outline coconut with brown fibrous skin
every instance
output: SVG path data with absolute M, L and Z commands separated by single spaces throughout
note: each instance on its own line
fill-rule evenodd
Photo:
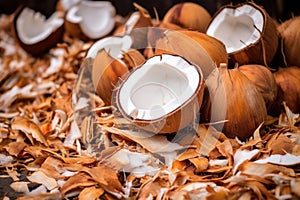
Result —
M 210 14 L 205 8 L 198 4 L 191 2 L 183 2 L 185 3 L 180 3 L 176 4 L 169 9 L 165 15 L 162 21 L 165 23 L 170 23 L 175 24 L 183 28 L 194 30 L 202 32 L 206 32 L 205 31 L 211 19 L 211 15 Z
M 296 16 L 284 22 L 277 27 L 278 30 L 282 41 L 281 53 L 283 54 L 284 61 L 286 66 L 300 66 L 300 58 L 299 54 L 300 50 L 300 34 L 299 30 L 300 24 L 300 16 Z
M 21 6 L 14 13 L 12 26 L 13 26 L 14 35 L 19 44 L 25 51 L 34 56 L 40 56 L 47 52 L 59 42 L 61 41 L 63 36 L 64 30 L 64 21 L 62 16 L 60 12 L 55 12 L 47 19 L 41 14 L 25 6 Z
M 243 141 L 253 135 L 254 131 L 263 123 L 267 116 L 267 112 L 264 100 L 260 92 L 256 88 L 254 84 L 237 68 L 233 69 L 228 69 L 224 64 L 221 67 L 217 68 L 210 74 L 205 83 L 207 88 L 206 96 L 203 98 L 209 98 L 209 100 L 204 101 L 209 108 L 205 107 L 200 112 L 200 119 L 205 120 L 213 124 L 218 130 L 223 132 L 227 137 L 232 138 L 236 137 Z
M 207 34 L 218 39 L 224 43 L 230 59 L 230 63 L 234 66 L 237 62 L 239 65 L 248 64 L 257 64 L 268 65 L 273 60 L 278 48 L 278 34 L 276 26 L 271 18 L 268 14 L 265 9 L 252 2 L 249 2 L 236 5 L 225 5 L 216 12 L 211 21 L 206 31 Z
M 266 104 L 267 110 L 271 109 L 273 104 L 277 97 L 277 85 L 274 77 L 271 71 L 266 67 L 262 65 L 249 64 L 247 65 L 243 65 L 238 67 L 238 70 L 244 74 L 249 79 L 253 82 L 257 89 L 262 95 Z M 272 112 L 272 110 L 269 111 Z
M 83 40 L 92 40 L 101 38 L 107 35 L 114 29 L 115 23 L 115 19 L 116 11 L 113 5 L 108 1 L 80 1 L 79 3 L 72 6 L 67 12 L 65 18 L 65 26 L 66 32 L 72 36 L 72 37 L 79 38 Z
M 117 110 L 121 113 L 123 117 L 140 128 L 154 133 L 165 134 L 174 133 L 195 121 L 202 101 L 204 86 L 204 80 L 201 70 L 197 67 L 191 64 L 183 58 L 179 56 L 167 54 L 156 56 L 150 58 L 143 64 L 127 75 L 116 89 L 115 93 Z
M 300 113 L 300 90 L 298 86 L 300 85 L 300 68 L 297 66 L 291 66 L 293 67 L 279 68 L 279 70 L 274 73 L 274 75 L 276 82 L 279 86 L 283 93 L 283 101 L 285 101 L 287 106 L 291 109 L 291 111 L 295 113 Z M 281 103 L 283 102 L 278 102 Z
M 201 68 L 205 79 L 216 67 L 218 67 L 221 63 L 225 63 L 227 66 L 228 60 L 227 53 L 224 44 L 218 40 L 201 32 L 193 31 L 180 30 L 176 31 L 168 30 L 164 30 L 156 33 L 155 51 L 154 54 L 159 55 L 163 53 L 169 53 L 179 55 Z
M 130 36 L 119 37 L 115 36 L 111 36 L 99 40 L 93 44 L 87 52 L 86 59 L 92 59 L 92 65 L 91 69 L 92 79 L 96 92 L 102 99 L 106 105 L 111 105 L 111 98 L 113 91 L 119 80 L 123 75 L 127 73 L 132 69 L 142 64 L 146 60 L 140 52 L 136 50 L 131 48 L 132 41 Z

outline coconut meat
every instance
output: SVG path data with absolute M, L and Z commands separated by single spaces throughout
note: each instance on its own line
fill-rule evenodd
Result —
M 240 50 L 251 44 L 256 42 L 260 37 L 260 32 L 262 32 L 264 23 L 264 17 L 262 13 L 257 9 L 249 5 L 244 5 L 235 9 L 231 8 L 225 8 L 218 14 L 216 16 L 212 21 L 207 30 L 207 34 L 216 38 L 223 42 L 225 44 L 227 52 L 230 53 Z
M 198 71 L 195 67 L 179 56 L 163 54 L 162 56 L 155 56 L 149 59 L 140 67 L 133 71 L 123 83 L 119 89 L 118 99 L 121 110 L 125 112 L 125 114 L 135 119 L 146 120 L 153 120 L 158 119 L 166 115 L 179 108 L 194 95 L 200 84 L 201 79 Z
M 44 15 L 29 8 L 25 7 L 21 12 L 16 21 L 16 27 L 18 36 L 21 41 L 25 44 L 35 44 L 45 39 L 53 32 L 63 25 L 64 22 L 59 12 L 57 12 L 53 13 L 47 20 Z
M 87 53 L 87 57 L 95 58 L 99 50 L 104 49 L 108 52 L 109 55 L 116 59 L 118 59 L 122 58 L 123 55 L 122 54 L 123 52 L 127 52 L 130 48 L 132 44 L 132 40 L 130 36 L 126 35 L 127 36 L 120 37 L 116 36 L 106 37 L 102 39 L 99 40 L 93 44 Z
M 99 38 L 104 36 L 111 32 L 114 27 L 115 23 L 115 19 L 114 17 L 116 13 L 115 9 L 111 3 L 107 1 L 81 1 L 79 4 L 72 7 L 67 14 L 66 19 L 73 23 L 79 23 L 81 29 L 84 34 L 90 38 L 93 39 Z

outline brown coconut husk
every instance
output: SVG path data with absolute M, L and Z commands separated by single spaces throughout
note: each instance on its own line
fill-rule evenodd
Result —
M 300 24 L 300 16 L 298 16 L 290 19 L 286 21 L 279 25 L 277 29 L 278 29 L 279 35 L 280 33 L 281 45 L 282 45 L 280 51 L 282 55 L 285 66 L 300 66 L 300 58 L 299 54 L 300 50 L 300 30 L 299 32 Z
M 218 10 L 212 18 L 210 25 L 208 27 L 211 25 L 215 17 L 221 13 L 225 9 L 237 9 L 242 6 L 247 5 L 253 7 L 259 11 L 263 15 L 264 21 L 263 25 L 263 29 L 264 30 L 260 31 L 256 28 L 260 33 L 260 39 L 253 43 L 249 45 L 247 45 L 243 48 L 239 50 L 228 53 L 230 65 L 234 67 L 237 62 L 239 65 L 248 64 L 259 64 L 267 66 L 271 63 L 277 51 L 278 47 L 278 33 L 273 19 L 272 19 L 264 8 L 252 2 L 247 2 L 235 5 L 231 5 L 229 4 L 222 7 Z M 231 37 L 235 37 L 234 35 Z

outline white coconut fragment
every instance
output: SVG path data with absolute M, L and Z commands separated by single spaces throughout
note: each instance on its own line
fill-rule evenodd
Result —
M 264 18 L 261 12 L 255 8 L 249 5 L 244 5 L 236 9 L 226 8 L 221 11 L 214 19 L 209 26 L 206 33 L 211 36 L 215 37 L 224 43 L 227 51 L 229 53 L 240 50 L 253 43 L 257 42 L 260 38 L 260 32 L 262 32 L 264 20 Z
M 196 96 L 199 91 L 199 87 L 201 87 L 202 75 L 199 71 L 196 66 L 190 64 L 186 60 L 179 56 L 164 54 L 160 56 L 155 56 L 149 59 L 141 66 L 131 73 L 118 89 L 117 102 L 118 100 L 118 107 L 124 115 L 128 116 L 135 121 L 139 120 L 146 121 L 157 120 L 166 118 L 179 109 L 182 109 L 182 106 L 191 99 Z M 180 119 L 175 119 L 174 126 L 181 123 Z M 190 110 L 190 114 L 192 116 L 194 111 Z
M 115 17 L 116 11 L 113 5 L 108 1 L 82 1 L 78 4 L 76 4 L 69 9 L 66 16 L 66 20 L 70 22 L 75 24 L 79 24 L 80 28 L 85 35 L 91 39 L 95 39 L 100 38 L 110 33 L 113 29 L 115 25 Z
M 104 48 L 107 53 L 114 58 L 119 60 L 123 57 L 122 54 L 123 52 L 127 52 L 131 47 L 132 43 L 132 40 L 130 36 L 126 35 L 122 37 L 116 36 L 104 37 L 106 38 L 101 39 L 94 43 L 88 51 L 86 57 L 87 58 L 96 58 L 97 53 Z
M 62 17 L 60 13 L 58 12 L 53 13 L 47 20 L 46 17 L 40 13 L 33 10 L 29 8 L 25 7 L 22 11 L 17 19 L 16 23 L 17 33 L 18 31 L 18 36 L 23 43 L 28 45 L 35 44 L 45 39 L 52 34 L 53 30 L 55 30 L 62 26 L 64 22 Z
M 157 163 L 158 163 L 154 157 L 150 154 L 135 152 L 130 151 L 126 149 L 120 149 L 120 150 L 113 154 L 112 156 L 105 160 L 105 163 L 114 168 L 118 170 L 119 170 L 132 173 L 134 176 L 139 177 L 143 177 L 146 175 L 152 176 L 158 172 L 160 168 Z
M 279 165 L 286 166 L 291 166 L 300 164 L 300 156 L 295 155 L 288 153 L 284 154 L 286 155 L 275 154 L 265 158 L 264 159 L 256 160 L 255 163 L 265 164 L 268 163 Z

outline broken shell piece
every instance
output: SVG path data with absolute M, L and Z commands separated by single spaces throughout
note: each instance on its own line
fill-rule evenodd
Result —
M 97 54 L 101 49 L 105 49 L 110 55 L 111 56 L 116 59 L 120 59 L 122 56 L 122 52 L 126 52 L 130 49 L 132 44 L 132 40 L 130 36 L 127 35 L 122 37 L 116 36 L 106 37 L 95 42 L 88 51 L 86 57 L 89 58 L 87 57 L 95 58 Z
M 63 34 L 63 27 L 64 21 L 62 17 L 59 12 L 53 13 L 48 19 L 43 15 L 27 7 L 21 7 L 16 13 L 14 17 L 13 24 L 13 29 L 17 40 L 22 48 L 30 54 L 36 56 L 41 55 L 46 52 L 51 48 L 55 46 L 62 38 Z
M 123 116 L 143 129 L 156 133 L 173 133 L 185 127 L 194 120 L 201 104 L 204 90 L 204 80 L 201 70 L 196 66 L 190 64 L 183 57 L 166 54 L 161 54 L 163 55 L 153 57 L 147 60 L 144 64 L 137 68 L 129 74 L 116 90 L 116 101 L 117 107 Z
M 116 11 L 114 7 L 110 2 L 106 1 L 81 1 L 80 3 L 75 5 L 67 12 L 66 17 L 66 21 L 65 26 L 66 32 L 70 34 L 71 36 L 76 37 L 82 39 L 97 39 L 105 36 L 110 33 L 113 29 L 115 25 L 115 19 Z
M 227 5 L 221 8 L 215 15 L 211 21 L 206 32 L 209 35 L 218 39 L 224 43 L 232 64 L 238 63 L 240 64 L 261 64 L 266 65 L 271 62 L 278 48 L 278 34 L 274 22 L 265 10 L 254 3 L 248 2 L 236 5 Z

